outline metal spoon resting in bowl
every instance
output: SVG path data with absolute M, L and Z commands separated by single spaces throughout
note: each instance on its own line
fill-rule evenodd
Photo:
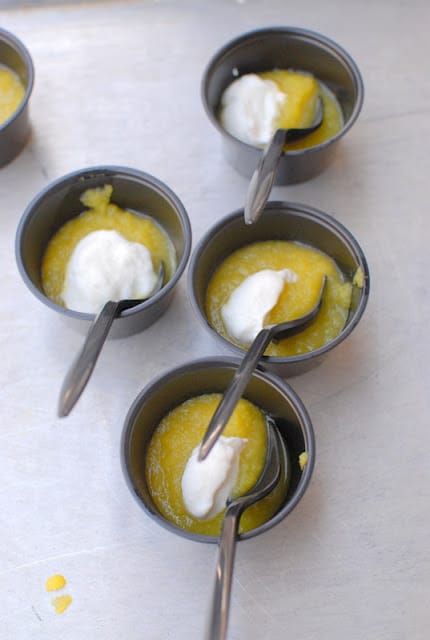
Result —
M 266 417 L 267 441 L 265 464 L 257 482 L 247 494 L 239 497 L 228 502 L 220 536 L 214 592 L 207 626 L 206 640 L 222 640 L 226 639 L 229 613 L 229 609 L 236 541 L 240 519 L 243 511 L 256 502 L 267 496 L 277 485 L 280 479 L 283 463 L 286 475 L 288 460 L 285 445 L 272 419 Z
M 324 113 L 322 98 L 319 96 L 317 100 L 313 122 L 308 128 L 277 129 L 268 144 L 263 151 L 258 165 L 253 174 L 248 188 L 244 210 L 245 224 L 253 224 L 260 216 L 269 197 L 274 181 L 277 168 L 282 152 L 283 148 L 286 143 L 298 140 L 317 130 L 321 125 L 323 121 Z
M 241 515 L 246 508 L 267 496 L 276 486 L 279 481 L 281 472 L 281 459 L 287 471 L 288 459 L 285 444 L 271 418 L 266 417 L 267 444 L 265 464 L 259 479 L 249 493 L 228 502 L 220 537 L 214 592 L 206 636 L 206 640 L 226 640 L 236 540 Z M 271 340 L 275 338 L 280 339 L 300 332 L 313 321 L 320 310 L 327 279 L 324 275 L 317 303 L 306 315 L 294 320 L 263 328 L 257 335 L 226 390 L 205 433 L 200 449 L 198 459 L 203 460 L 209 454 L 225 427 L 245 389 L 254 370 Z
M 91 375 L 115 317 L 125 310 L 140 304 L 154 295 L 163 287 L 165 276 L 165 264 L 161 262 L 159 268 L 155 285 L 151 293 L 148 297 L 140 299 L 125 299 L 117 301 L 108 301 L 103 307 L 92 323 L 80 352 L 78 353 L 65 377 L 60 393 L 58 408 L 58 417 L 64 417 L 68 415 L 81 395 Z
M 321 307 L 327 279 L 324 275 L 317 302 L 313 308 L 305 315 L 297 319 L 265 327 L 258 333 L 234 375 L 221 400 L 204 435 L 198 456 L 199 461 L 205 459 L 218 439 L 225 427 L 245 389 L 254 370 L 267 347 L 273 339 L 279 340 L 300 332 L 313 322 Z

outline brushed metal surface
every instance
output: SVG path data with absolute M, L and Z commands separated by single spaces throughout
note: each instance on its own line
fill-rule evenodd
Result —
M 363 247 L 372 273 L 372 294 L 364 317 L 350 338 L 319 366 L 291 382 L 310 413 L 315 430 L 318 458 L 311 484 L 301 502 L 287 518 L 262 536 L 239 543 L 236 561 L 230 628 L 231 640 L 274 640 L 364 640 L 427 640 L 430 627 L 428 537 L 430 414 L 428 363 L 430 359 L 428 276 L 429 259 L 428 192 L 430 118 L 428 0 L 357 2 L 305 0 L 287 5 L 284 1 L 132 0 L 67 6 L 0 9 L 0 26 L 16 34 L 27 46 L 35 64 L 35 83 L 30 106 L 32 138 L 16 160 L 0 171 L 1 400 L 0 495 L 0 637 L 10 640 L 119 640 L 188 640 L 201 637 L 215 561 L 215 546 L 193 543 L 159 527 L 135 504 L 122 477 L 119 452 L 122 422 L 134 397 L 159 373 L 193 358 L 221 354 L 221 348 L 197 322 L 189 301 L 186 278 L 182 279 L 166 315 L 144 333 L 107 343 L 87 393 L 66 422 L 55 418 L 56 398 L 71 355 L 80 347 L 83 336 L 54 318 L 24 287 L 15 265 L 13 241 L 19 218 L 30 200 L 51 181 L 80 167 L 102 164 L 131 166 L 157 176 L 179 196 L 190 215 L 195 243 L 216 220 L 242 205 L 248 183 L 225 162 L 219 134 L 209 122 L 200 102 L 200 82 L 204 67 L 217 49 L 240 33 L 266 25 L 290 24 L 316 30 L 342 43 L 360 66 L 366 86 L 366 99 L 360 118 L 339 146 L 335 161 L 319 177 L 302 184 L 274 188 L 273 199 L 304 203 L 329 212 L 348 227 Z M 57 572 L 65 576 L 72 603 L 64 614 L 56 615 L 44 581 Z

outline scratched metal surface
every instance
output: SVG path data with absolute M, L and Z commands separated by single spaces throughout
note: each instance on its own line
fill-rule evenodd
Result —
M 214 220 L 242 205 L 247 182 L 225 166 L 216 132 L 208 123 L 200 103 L 199 84 L 203 68 L 214 51 L 229 38 L 260 25 L 287 24 L 308 27 L 334 38 L 352 54 L 362 71 L 367 91 L 362 116 L 343 142 L 335 163 L 322 175 L 306 184 L 274 189 L 274 198 L 304 202 L 332 213 L 356 235 L 368 257 L 372 275 L 371 300 L 359 329 L 321 367 L 291 382 L 310 411 L 316 431 L 318 456 L 312 483 L 300 506 L 282 523 L 263 537 L 238 545 L 229 639 L 269 639 L 427 640 L 430 623 L 428 534 L 429 476 L 429 295 L 428 156 L 430 83 L 426 67 L 430 49 L 427 31 L 429 9 L 425 0 L 402 3 L 378 0 L 369 4 L 311 0 L 285 5 L 284 0 L 234 1 L 145 2 L 89 3 L 22 8 L 19 3 L 1 3 L 0 24 L 24 40 L 34 58 L 36 80 L 30 108 L 34 135 L 23 153 L 0 173 L 0 272 L 1 276 L 0 349 L 1 426 L 0 433 L 0 637 L 9 640 L 143 639 L 156 640 L 201 638 L 213 576 L 216 549 L 174 537 L 146 518 L 129 495 L 119 466 L 119 440 L 123 419 L 132 400 L 155 373 L 198 356 L 214 354 L 217 348 L 196 321 L 188 301 L 185 277 L 170 309 L 158 324 L 139 336 L 107 343 L 89 387 L 68 420 L 60 421 L 55 416 L 58 386 L 82 339 L 35 300 L 22 284 L 13 259 L 16 224 L 29 200 L 49 182 L 71 170 L 100 163 L 124 164 L 145 170 L 166 182 L 183 199 L 192 223 L 195 243 Z M 63 615 L 56 615 L 44 587 L 47 576 L 63 573 L 73 602 Z

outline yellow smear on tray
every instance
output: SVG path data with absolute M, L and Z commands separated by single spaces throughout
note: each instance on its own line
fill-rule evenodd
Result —
M 46 590 L 49 592 L 58 590 L 62 588 L 66 585 L 66 582 L 65 577 L 59 574 L 55 574 L 47 579 L 46 584 Z
M 72 601 L 72 597 L 68 595 L 60 595 L 62 596 L 58 596 L 52 600 L 52 604 L 55 608 L 55 612 L 58 614 L 64 613 L 64 611 L 68 608 Z
M 66 586 L 66 580 L 63 575 L 59 574 L 54 574 L 47 579 L 46 584 L 46 591 L 49 592 L 58 591 L 62 589 Z M 72 596 L 65 594 L 56 596 L 51 602 L 57 614 L 60 614 L 64 612 L 72 602 Z

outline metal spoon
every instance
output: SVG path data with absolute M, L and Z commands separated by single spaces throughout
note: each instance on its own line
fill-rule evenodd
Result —
M 298 319 L 264 327 L 257 335 L 235 373 L 220 402 L 203 437 L 198 456 L 199 461 L 205 459 L 224 429 L 246 387 L 251 376 L 266 348 L 273 339 L 279 340 L 303 331 L 314 319 L 320 310 L 326 285 L 327 277 L 324 275 L 317 303 L 307 314 Z
M 308 135 L 318 129 L 322 125 L 324 112 L 322 99 L 319 95 L 317 101 L 314 118 L 311 126 L 306 128 L 278 129 L 274 134 L 268 145 L 264 148 L 258 165 L 253 174 L 248 188 L 244 210 L 245 224 L 253 224 L 260 216 L 269 197 L 283 148 L 286 143 L 298 140 Z
M 227 632 L 229 610 L 236 542 L 240 518 L 244 510 L 251 505 L 267 496 L 276 486 L 279 481 L 281 473 L 281 452 L 286 465 L 287 459 L 285 446 L 272 419 L 266 418 L 267 434 L 267 445 L 265 463 L 263 470 L 257 482 L 248 494 L 229 501 L 223 522 L 219 545 L 214 592 L 209 617 L 206 636 L 206 640 L 225 640 Z
M 137 299 L 125 299 L 117 301 L 108 301 L 103 307 L 92 323 L 80 352 L 78 353 L 65 377 L 60 393 L 58 408 L 58 417 L 64 417 L 68 415 L 79 398 L 88 382 L 114 319 L 124 310 L 135 306 L 150 298 L 163 287 L 165 276 L 165 266 L 162 261 L 159 267 L 156 283 L 152 292 L 147 298 Z

